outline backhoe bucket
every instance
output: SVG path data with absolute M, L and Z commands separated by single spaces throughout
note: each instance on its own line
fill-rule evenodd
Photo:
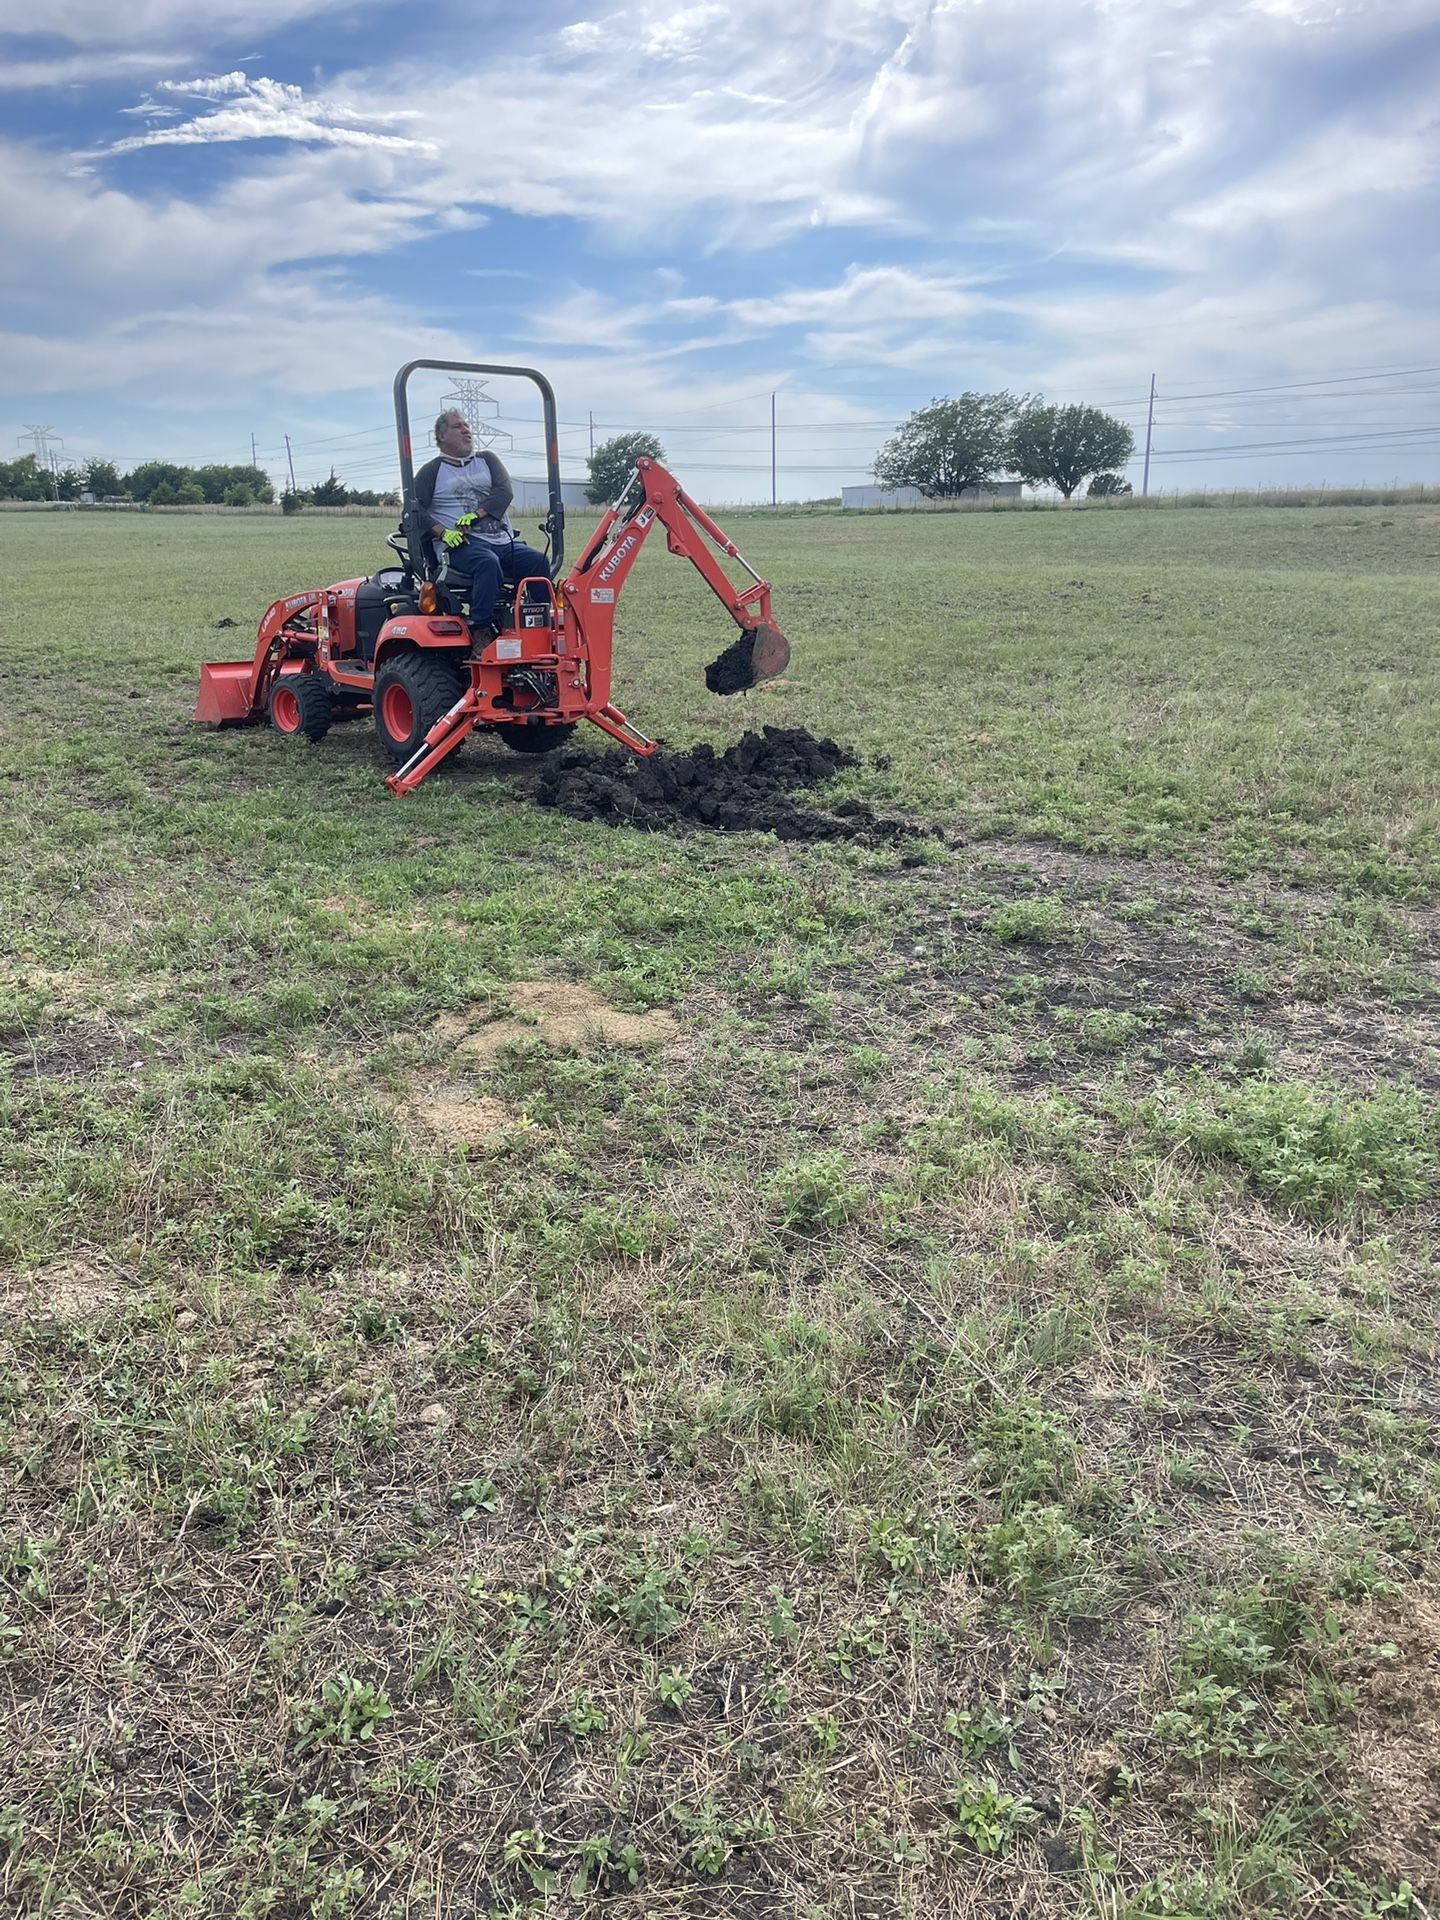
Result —
M 194 718 L 201 723 L 218 726 L 242 724 L 252 718 L 255 667 L 251 660 L 241 662 L 207 663 L 201 666 L 199 688 Z
M 789 644 L 782 632 L 771 622 L 763 621 L 756 627 L 745 631 L 737 641 L 706 668 L 705 679 L 707 687 L 713 694 L 725 695 L 746 690 L 784 672 L 790 657 Z

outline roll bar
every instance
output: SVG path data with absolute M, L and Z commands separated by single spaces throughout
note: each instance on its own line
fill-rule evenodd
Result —
M 540 391 L 543 409 L 549 509 L 541 528 L 549 538 L 552 577 L 560 573 L 564 554 L 564 508 L 561 490 L 556 399 L 551 385 L 539 371 L 527 367 L 417 359 L 403 365 L 395 376 L 393 392 L 402 486 L 402 498 L 407 534 L 413 506 L 414 471 L 407 391 L 408 378 L 419 369 L 459 374 L 519 377 L 533 382 Z M 421 538 L 418 551 L 410 541 L 412 561 L 419 560 L 429 571 L 429 540 Z

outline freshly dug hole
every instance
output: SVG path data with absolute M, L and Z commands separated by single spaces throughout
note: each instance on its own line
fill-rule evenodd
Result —
M 861 762 L 852 751 L 801 728 L 766 727 L 761 734 L 747 732 L 721 755 L 706 743 L 681 753 L 659 752 L 639 762 L 611 752 L 564 751 L 545 767 L 536 791 L 539 802 L 575 818 L 663 831 L 695 827 L 775 833 L 783 841 L 846 839 L 881 845 L 933 832 L 930 828 L 878 815 L 862 802 L 842 801 L 826 812 L 792 799 L 793 791 L 816 785 Z

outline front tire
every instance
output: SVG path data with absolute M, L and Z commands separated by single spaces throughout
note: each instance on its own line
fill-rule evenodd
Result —
M 329 684 L 314 674 L 280 674 L 270 690 L 268 705 L 270 723 L 277 732 L 288 737 L 305 737 L 317 744 L 328 731 L 333 719 Z
M 378 673 L 373 692 L 373 716 L 378 737 L 386 752 L 398 765 L 412 756 L 433 726 L 461 698 L 469 681 L 465 668 L 453 660 L 420 653 L 407 653 L 387 659 Z
M 529 755 L 543 755 L 553 752 L 565 744 L 576 731 L 575 723 L 550 724 L 533 726 L 522 723 L 503 723 L 495 726 L 494 730 L 506 746 L 519 753 Z

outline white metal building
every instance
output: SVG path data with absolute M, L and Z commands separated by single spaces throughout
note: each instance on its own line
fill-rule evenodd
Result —
M 543 513 L 548 510 L 548 491 L 545 479 L 523 479 L 512 477 L 515 510 L 526 513 Z M 562 502 L 566 508 L 585 508 L 591 504 L 586 500 L 586 483 L 561 481 Z M 598 514 L 599 508 L 591 509 Z
M 841 508 L 854 509 L 913 506 L 926 504 L 926 496 L 913 487 L 887 489 L 874 485 L 842 487 Z M 993 488 L 965 489 L 957 498 L 963 501 L 994 499 L 1019 499 L 1023 484 L 1018 481 L 997 482 Z

